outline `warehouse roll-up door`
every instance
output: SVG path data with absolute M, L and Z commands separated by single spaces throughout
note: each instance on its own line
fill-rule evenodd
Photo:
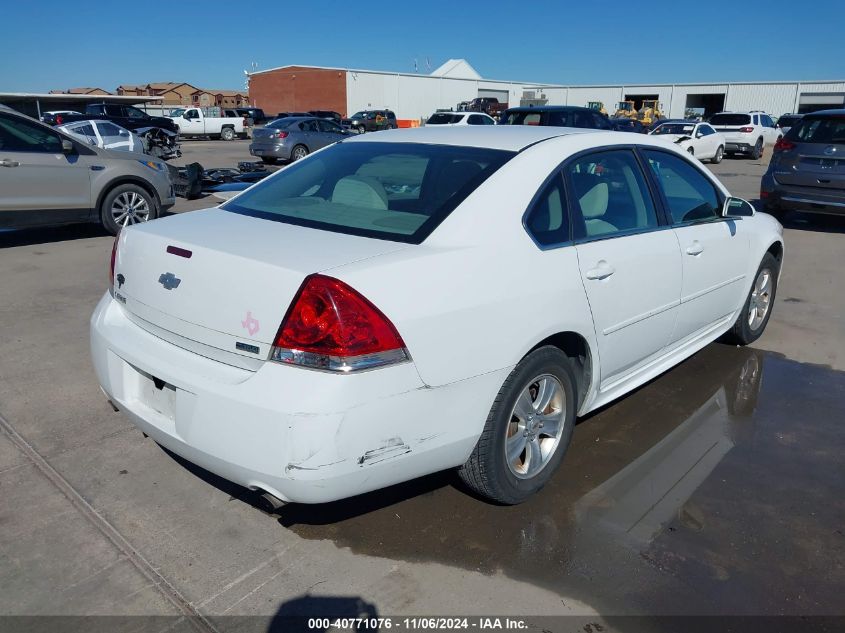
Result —
M 845 93 L 802 93 L 799 99 L 799 113 L 806 113 L 825 109 L 840 108 L 845 104 Z

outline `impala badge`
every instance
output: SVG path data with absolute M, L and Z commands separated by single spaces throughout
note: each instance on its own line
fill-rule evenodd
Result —
M 168 272 L 163 274 L 159 276 L 158 282 L 167 290 L 171 290 L 177 288 L 181 284 L 181 280 L 172 273 Z

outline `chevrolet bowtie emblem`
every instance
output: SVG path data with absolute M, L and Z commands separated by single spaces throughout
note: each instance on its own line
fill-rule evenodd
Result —
M 181 284 L 181 280 L 172 273 L 168 272 L 163 274 L 159 276 L 158 282 L 167 290 L 171 290 L 177 288 Z

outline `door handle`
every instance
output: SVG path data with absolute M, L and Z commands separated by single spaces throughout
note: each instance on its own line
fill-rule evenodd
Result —
M 614 274 L 615 269 L 604 260 L 600 260 L 596 266 L 596 267 L 585 272 L 585 278 L 592 280 L 602 280 L 607 278 Z
M 10 159 L 0 159 L 0 166 L 7 167 L 16 167 L 20 165 L 19 161 L 15 161 Z
M 689 255 L 693 256 L 697 256 L 701 254 L 704 250 L 703 246 L 696 239 L 691 245 L 686 248 L 685 252 Z

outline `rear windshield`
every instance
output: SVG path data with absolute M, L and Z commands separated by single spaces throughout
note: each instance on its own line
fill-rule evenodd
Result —
M 747 114 L 724 114 L 715 114 L 709 121 L 710 124 L 716 126 L 734 126 L 747 125 L 751 123 L 751 116 Z
M 458 122 L 462 119 L 464 115 L 460 114 L 440 113 L 436 113 L 427 120 L 426 124 L 430 124 L 434 125 L 441 124 L 453 124 Z
M 789 130 L 785 138 L 795 141 L 809 143 L 845 144 L 845 115 L 831 116 L 819 117 L 805 116 Z
M 285 129 L 297 120 L 288 117 L 284 117 L 279 119 L 276 119 L 265 125 L 265 128 L 281 129 Z
M 794 126 L 797 122 L 801 120 L 802 117 L 790 116 L 783 116 L 778 119 L 777 124 L 783 127 L 790 127 Z
M 269 220 L 342 233 L 419 244 L 475 189 L 513 156 L 514 152 L 481 148 L 403 143 L 353 142 L 336 144 L 277 173 L 223 206 L 224 210 Z

